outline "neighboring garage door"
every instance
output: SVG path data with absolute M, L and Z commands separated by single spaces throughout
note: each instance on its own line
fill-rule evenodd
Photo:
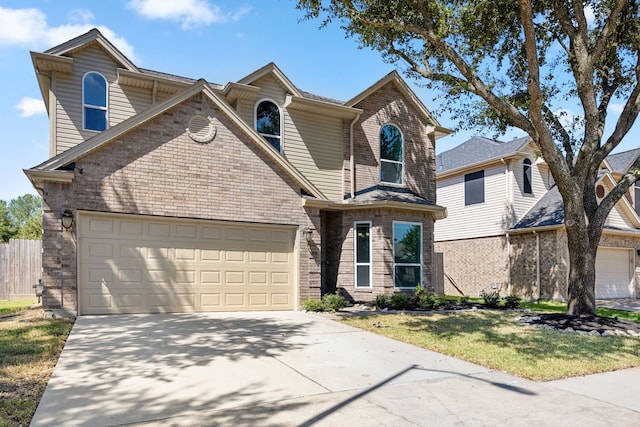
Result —
M 203 221 L 194 221 L 81 213 L 79 217 L 79 314 L 145 313 L 210 311 L 289 310 L 294 308 L 294 227 Z
M 633 283 L 632 276 L 633 264 L 632 251 L 628 249 L 619 249 L 599 247 L 596 259 L 596 299 L 629 298 L 633 297 Z

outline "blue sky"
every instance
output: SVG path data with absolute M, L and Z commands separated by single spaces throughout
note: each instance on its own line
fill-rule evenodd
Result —
M 296 10 L 294 0 L 229 0 L 112 0 L 108 1 L 30 0 L 11 1 L 0 0 L 0 74 L 3 84 L 0 99 L 0 199 L 7 200 L 35 191 L 22 171 L 46 160 L 48 156 L 48 122 L 28 51 L 43 51 L 96 27 L 138 66 L 155 70 L 222 84 L 240 79 L 271 61 L 275 62 L 299 89 L 341 100 L 348 100 L 391 71 L 393 66 L 383 62 L 377 52 L 359 49 L 354 40 L 346 38 L 337 23 L 320 30 L 318 21 L 301 21 L 303 12 Z M 438 141 L 437 151 L 442 152 L 457 145 L 480 131 L 455 133 Z M 410 85 L 428 108 L 433 111 L 438 109 L 438 93 L 428 91 L 410 80 Z M 616 151 L 637 148 L 639 132 L 638 125 Z M 444 115 L 436 115 L 442 126 L 452 127 L 456 124 Z M 517 130 L 502 139 L 525 135 Z

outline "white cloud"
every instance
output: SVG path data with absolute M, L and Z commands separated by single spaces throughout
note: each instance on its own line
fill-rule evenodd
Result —
M 608 110 L 615 113 L 622 113 L 622 112 L 624 108 L 624 104 L 615 103 L 612 103 L 608 105 Z
M 48 26 L 46 14 L 37 9 L 13 9 L 0 7 L 0 48 L 17 46 L 35 50 L 45 48 L 51 48 L 86 32 L 95 27 L 126 56 L 131 60 L 135 59 L 134 48 L 122 37 L 118 36 L 107 27 L 91 24 L 94 17 L 90 11 L 82 9 L 73 9 L 68 16 L 70 23 L 54 27 Z
M 590 6 L 586 6 L 584 9 L 584 13 L 587 24 L 589 28 L 592 28 L 595 22 L 595 16 L 593 8 Z
M 67 15 L 68 20 L 72 22 L 84 23 L 82 24 L 93 22 L 94 16 L 92 12 L 86 9 L 72 9 Z
M 203 25 L 236 21 L 252 9 L 246 7 L 241 8 L 233 12 L 223 12 L 219 6 L 210 4 L 207 0 L 183 0 L 178 2 L 174 0 L 130 0 L 127 6 L 139 14 L 148 19 L 156 19 L 176 21 L 180 22 L 182 30 L 188 30 Z
M 33 99 L 35 98 L 24 97 L 14 108 L 21 111 L 20 116 L 24 118 L 30 117 L 36 115 L 42 114 L 46 112 L 45 103 L 40 99 Z

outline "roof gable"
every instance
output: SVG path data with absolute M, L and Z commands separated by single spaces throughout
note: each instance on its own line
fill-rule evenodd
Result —
M 605 164 L 611 172 L 621 174 L 625 174 L 629 169 L 633 163 L 640 155 L 640 148 L 637 149 L 629 150 L 621 153 L 611 154 L 604 160 Z
M 544 228 L 554 228 L 563 226 L 564 220 L 564 207 L 562 197 L 556 185 L 553 185 L 538 201 L 510 230 L 526 230 Z M 625 231 L 636 231 L 640 226 L 640 219 L 626 197 L 622 197 L 613 208 L 626 213 L 623 217 L 628 218 L 631 222 Z M 615 180 L 609 172 L 600 174 L 596 184 L 602 184 L 611 189 L 615 184 Z M 612 229 L 614 228 L 605 224 L 605 229 Z
M 106 39 L 98 29 L 94 28 L 88 32 L 52 48 L 43 53 L 56 56 L 72 56 L 73 53 L 94 44 L 98 44 L 119 66 L 131 71 L 139 71 L 139 69 L 119 50 L 110 42 Z
M 238 81 L 238 84 L 249 85 L 266 76 L 273 75 L 277 82 L 289 93 L 299 97 L 304 96 L 297 88 L 275 64 L 276 63 L 271 62 Z
M 437 138 L 450 134 L 452 131 L 441 126 L 439 122 L 435 118 L 396 71 L 394 70 L 372 85 L 368 88 L 345 103 L 346 106 L 353 107 L 385 86 L 392 83 L 416 109 L 424 119 L 426 123 L 435 126 Z
M 436 156 L 436 172 L 438 175 L 458 170 L 479 166 L 506 157 L 516 155 L 524 150 L 531 140 L 528 136 L 506 142 L 475 136 L 450 150 L 444 152 Z
M 324 195 L 261 136 L 240 118 L 232 107 L 227 103 L 209 86 L 207 82 L 201 79 L 183 91 L 171 98 L 106 130 L 92 138 L 83 142 L 31 169 L 25 171 L 35 185 L 35 176 L 41 181 L 46 174 L 56 177 L 60 174 L 60 170 L 71 163 L 149 121 L 166 111 L 197 94 L 202 93 L 212 102 L 242 131 L 248 135 L 249 139 L 265 152 L 269 158 L 295 180 L 310 194 L 320 199 L 327 199 Z

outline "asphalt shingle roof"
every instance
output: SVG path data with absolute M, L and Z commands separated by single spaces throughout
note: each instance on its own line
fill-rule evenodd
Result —
M 350 195 L 345 195 L 345 203 L 351 203 L 373 202 L 386 201 L 391 201 L 425 205 L 433 205 L 435 204 L 421 197 L 409 189 L 378 185 L 361 190 L 355 193 L 355 197 L 350 199 Z
M 436 156 L 436 172 L 440 173 L 466 166 L 482 162 L 490 159 L 508 155 L 516 152 L 529 142 L 530 138 L 528 136 L 506 142 L 475 136 L 459 145 Z
M 609 164 L 614 172 L 621 173 L 626 173 L 632 164 L 640 154 L 640 148 L 614 154 L 610 154 L 606 159 Z
M 562 198 L 556 185 L 552 186 L 538 201 L 511 229 L 525 229 L 563 224 L 564 220 L 564 211 Z

